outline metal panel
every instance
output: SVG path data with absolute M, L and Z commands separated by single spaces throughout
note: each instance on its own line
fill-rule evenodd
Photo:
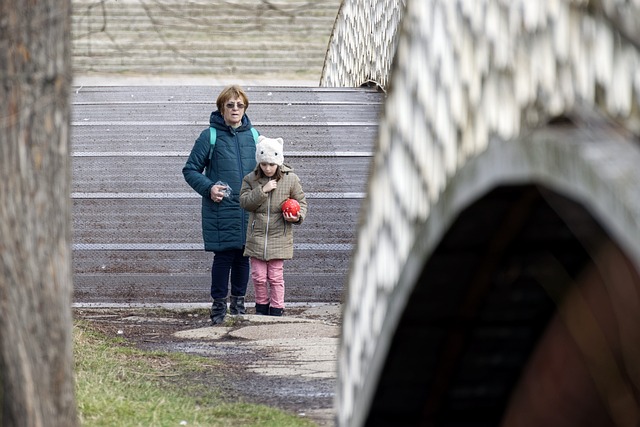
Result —
M 181 171 L 195 139 L 206 127 L 218 88 L 149 86 L 145 87 L 76 87 L 73 96 L 72 147 L 73 167 L 72 199 L 73 203 L 75 298 L 77 302 L 205 302 L 209 300 L 211 254 L 203 251 L 200 222 L 200 197 L 185 182 Z M 353 247 L 361 203 L 365 193 L 377 127 L 377 119 L 384 95 L 369 89 L 246 88 L 250 98 L 251 119 L 258 130 L 265 135 L 283 137 L 285 141 L 285 160 L 299 175 L 308 198 L 309 216 L 295 232 L 294 259 L 286 262 L 287 300 L 301 302 L 340 301 Z

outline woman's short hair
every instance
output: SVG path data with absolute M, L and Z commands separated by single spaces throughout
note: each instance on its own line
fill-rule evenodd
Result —
M 247 95 L 241 87 L 237 85 L 229 85 L 223 89 L 220 93 L 217 98 L 216 104 L 218 111 L 222 112 L 226 103 L 233 98 L 240 98 L 245 106 L 245 112 L 249 105 L 249 101 Z

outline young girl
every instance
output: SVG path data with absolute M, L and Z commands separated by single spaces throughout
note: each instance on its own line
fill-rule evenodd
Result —
M 283 138 L 272 139 L 261 135 L 256 146 L 256 169 L 244 177 L 240 193 L 240 206 L 249 212 L 249 225 L 247 231 L 244 255 L 250 257 L 251 275 L 255 290 L 256 314 L 282 316 L 284 309 L 284 298 L 285 286 L 283 276 L 283 268 L 284 260 L 293 258 L 293 225 L 302 223 L 307 213 L 307 202 L 299 178 L 288 165 L 284 165 Z M 282 212 L 282 205 L 289 198 L 297 200 L 301 207 L 296 215 Z

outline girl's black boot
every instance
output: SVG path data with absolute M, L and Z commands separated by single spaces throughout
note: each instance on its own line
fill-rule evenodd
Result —
M 279 308 L 269 307 L 269 315 L 272 316 L 282 316 L 284 310 L 281 308 Z
M 260 304 L 256 303 L 255 306 L 256 314 L 263 315 L 268 315 L 269 313 L 269 304 Z

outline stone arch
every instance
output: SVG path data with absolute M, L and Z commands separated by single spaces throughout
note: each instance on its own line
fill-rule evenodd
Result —
M 448 422 L 464 421 L 497 426 L 506 413 L 514 420 L 525 411 L 531 426 L 552 422 L 553 414 L 570 418 L 565 408 L 549 411 L 549 402 L 514 401 L 531 383 L 519 378 L 536 375 L 538 391 L 546 386 L 551 397 L 552 384 L 538 384 L 551 360 L 543 354 L 558 347 L 558 339 L 575 339 L 576 345 L 565 348 L 564 356 L 581 368 L 568 383 L 584 382 L 588 368 L 596 372 L 591 389 L 565 397 L 564 401 L 586 401 L 570 414 L 603 419 L 637 420 L 636 403 L 630 390 L 640 384 L 635 371 L 640 335 L 629 326 L 640 321 L 639 233 L 627 202 L 637 191 L 633 186 L 624 188 L 602 167 L 607 164 L 630 179 L 640 177 L 633 164 L 640 160 L 640 151 L 629 141 L 607 128 L 585 136 L 582 129 L 555 129 L 550 126 L 519 140 L 490 143 L 488 149 L 461 168 L 442 194 L 424 225 L 416 230 L 416 238 L 394 292 L 386 297 L 384 323 L 360 393 L 371 401 L 361 420 L 364 425 L 444 425 Z M 600 353 L 579 347 L 599 340 L 598 330 L 609 339 L 617 334 L 615 327 L 628 330 L 607 351 L 623 362 L 617 368 L 617 380 L 612 385 L 598 379 L 599 366 L 578 363 L 582 357 Z M 594 298 L 595 293 L 609 302 L 594 309 L 598 317 L 582 336 L 570 326 L 581 315 L 574 304 L 560 304 L 562 299 L 576 292 Z M 629 399 L 622 413 L 608 400 L 587 400 L 599 393 L 608 393 L 613 388 Z M 612 265 L 625 267 L 622 279 L 605 272 Z M 575 418 L 569 425 L 580 425 L 584 419 Z M 620 297 L 625 294 L 631 297 L 622 305 Z M 615 316 L 608 307 L 617 304 Z M 559 164 L 574 167 L 558 169 Z
M 376 148 L 349 278 L 344 312 L 337 399 L 339 425 L 359 426 L 373 421 L 368 417 L 377 402 L 376 393 L 397 327 L 422 270 L 432 253 L 423 249 L 429 241 L 433 252 L 457 215 L 465 212 L 461 199 L 472 205 L 483 200 L 487 193 L 477 186 L 491 182 L 491 188 L 515 188 L 543 195 L 562 204 L 569 201 L 603 232 L 597 234 L 637 272 L 640 259 L 637 246 L 639 208 L 637 201 L 637 176 L 628 160 L 638 158 L 640 80 L 637 76 L 640 7 L 618 0 L 589 3 L 577 0 L 533 2 L 408 0 L 397 34 L 397 45 L 386 88 L 388 92 Z M 576 124 L 569 144 L 565 135 L 547 123 L 560 116 L 569 117 Z M 550 143 L 532 144 L 527 136 L 554 130 Z M 473 175 L 474 167 L 496 156 L 504 160 Z M 601 138 L 595 143 L 587 143 L 594 134 Z

